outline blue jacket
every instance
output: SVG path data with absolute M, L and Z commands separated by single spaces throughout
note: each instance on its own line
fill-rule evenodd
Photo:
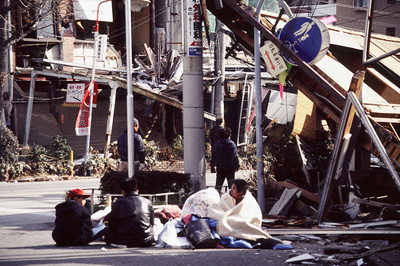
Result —
M 134 133 L 134 154 L 135 158 L 134 159 L 135 161 L 139 161 L 140 163 L 144 163 L 145 159 L 145 152 L 142 138 L 138 133 Z M 118 150 L 120 157 L 122 161 L 128 161 L 128 146 L 127 137 L 127 133 L 126 131 L 118 137 Z
M 238 154 L 236 145 L 232 140 L 228 139 L 220 139 L 215 145 L 212 150 L 212 160 L 215 164 L 217 170 L 234 171 L 239 170 L 239 165 Z

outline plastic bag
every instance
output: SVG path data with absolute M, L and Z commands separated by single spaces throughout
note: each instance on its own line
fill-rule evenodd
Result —
M 190 241 L 195 248 L 211 248 L 215 247 L 217 243 L 217 239 L 215 239 L 212 233 L 206 220 L 204 219 L 199 219 L 194 221 L 193 221 L 186 225 L 185 224 L 184 231 L 186 235 L 186 236 Z
M 188 248 L 190 247 L 190 243 L 186 237 L 178 237 L 178 232 L 176 231 L 180 229 L 175 227 L 179 224 L 176 220 L 172 219 L 170 219 L 164 226 L 163 230 L 159 235 L 157 243 L 155 247 L 161 247 L 182 248 Z

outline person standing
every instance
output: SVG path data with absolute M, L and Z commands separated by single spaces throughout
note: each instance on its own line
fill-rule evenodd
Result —
M 55 227 L 52 233 L 52 237 L 57 246 L 77 246 L 86 245 L 93 240 L 92 223 L 91 217 L 88 210 L 85 206 L 87 198 L 91 196 L 87 194 L 81 189 L 73 189 L 68 193 L 66 201 L 55 206 L 56 212 Z
M 112 205 L 111 212 L 106 216 L 104 220 L 107 227 L 104 237 L 106 243 L 111 244 L 124 245 L 128 247 L 143 247 L 152 246 L 153 241 L 154 212 L 151 202 L 146 198 L 139 196 L 137 188 L 137 182 L 133 177 L 122 182 L 120 186 L 122 192 L 123 198 L 119 199 Z
M 212 151 L 212 161 L 216 167 L 216 184 L 215 188 L 220 192 L 226 178 L 229 185 L 231 180 L 235 179 L 235 172 L 239 170 L 239 164 L 237 148 L 235 143 L 230 139 L 232 132 L 230 128 L 227 127 L 222 129 L 219 133 L 220 139 L 215 145 Z
M 217 118 L 216 120 L 216 124 L 210 131 L 210 139 L 211 149 L 213 149 L 213 148 L 220 138 L 219 136 L 219 132 L 224 128 L 222 127 L 223 119 L 221 118 Z M 215 165 L 213 161 L 213 159 L 211 159 L 211 164 L 210 162 L 211 169 L 211 173 L 215 173 Z
M 135 169 L 140 171 L 144 169 L 145 165 L 145 152 L 144 147 L 143 140 L 140 134 L 138 133 L 139 129 L 139 121 L 135 118 L 133 119 L 134 125 L 134 135 L 133 133 L 134 141 L 134 153 Z M 118 137 L 118 152 L 120 156 L 121 162 L 120 166 L 120 170 L 124 170 L 127 171 L 128 167 L 127 168 L 128 156 L 128 138 L 127 129 Z

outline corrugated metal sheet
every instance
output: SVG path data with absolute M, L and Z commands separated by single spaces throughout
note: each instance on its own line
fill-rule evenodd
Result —
M 370 51 L 370 56 L 377 57 L 392 51 L 400 48 L 400 38 L 377 34 L 371 34 Z M 338 27 L 329 26 L 329 29 L 332 43 L 340 45 L 346 47 L 356 48 L 357 46 L 354 47 L 354 43 L 349 41 L 348 37 L 344 37 L 344 34 L 351 37 L 361 48 L 364 47 L 364 33 L 362 32 L 340 28 Z M 393 55 L 379 61 L 388 68 L 399 76 L 400 76 L 400 59 L 399 55 Z

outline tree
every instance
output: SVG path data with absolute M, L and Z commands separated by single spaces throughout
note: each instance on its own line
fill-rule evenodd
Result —
M 0 0 L 0 48 L 0 76 L 0 118 L 5 110 L 6 101 L 9 99 L 9 91 L 12 84 L 10 84 L 8 77 L 14 70 L 10 68 L 10 53 L 8 48 L 27 36 L 28 36 L 42 27 L 43 28 L 50 26 L 41 24 L 39 23 L 45 18 L 56 18 L 57 11 L 59 4 L 62 0 Z M 9 114 L 5 114 L 6 118 Z

